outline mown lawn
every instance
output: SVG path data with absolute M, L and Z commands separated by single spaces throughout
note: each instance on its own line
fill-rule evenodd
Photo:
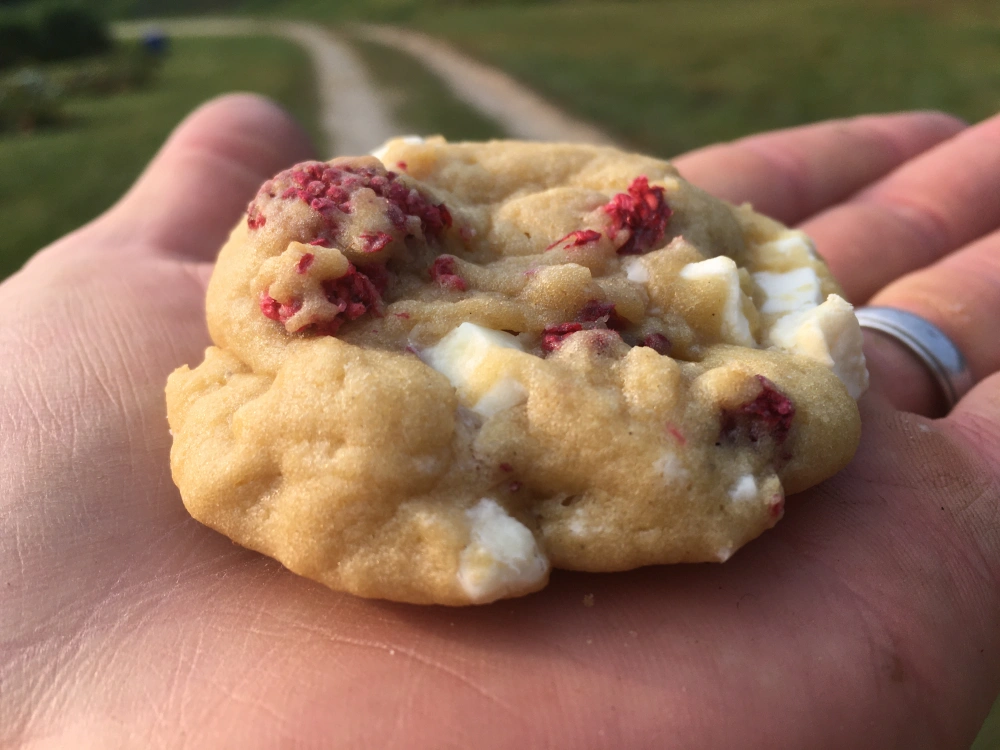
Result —
M 256 91 L 275 98 L 296 115 L 316 137 L 316 97 L 313 71 L 307 55 L 288 41 L 264 38 L 176 40 L 156 82 L 146 90 L 107 98 L 76 98 L 67 103 L 68 124 L 64 127 L 23 135 L 0 135 L 0 244 L 0 280 L 18 269 L 29 256 L 58 237 L 90 220 L 111 205 L 130 185 L 173 128 L 187 113 L 214 95 L 233 90 Z
M 1000 749 L 1000 698 L 998 698 L 984 726 L 977 739 L 973 745 L 972 750 L 996 750 Z
M 905 8 L 889 0 L 671 0 L 663 2 L 574 2 L 515 7 L 494 6 L 438 9 L 413 15 L 410 24 L 444 38 L 473 55 L 499 65 L 566 108 L 605 127 L 631 146 L 664 156 L 753 132 L 844 115 L 916 108 L 940 108 L 977 121 L 1000 109 L 1000 11 L 980 2 L 924 3 L 924 9 Z

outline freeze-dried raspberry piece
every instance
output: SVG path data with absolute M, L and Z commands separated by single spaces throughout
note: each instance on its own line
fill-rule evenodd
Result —
M 779 494 L 774 495 L 768 505 L 769 516 L 776 522 L 783 517 L 785 509 L 785 499 L 783 494 L 779 493 Z
M 603 300 L 595 299 L 588 301 L 585 305 L 576 315 L 576 321 L 583 323 L 595 323 L 599 325 L 585 326 L 591 328 L 605 326 L 613 330 L 621 330 L 628 326 L 628 321 L 617 314 L 614 303 Z
M 305 253 L 296 265 L 296 272 L 299 274 L 306 274 L 313 263 L 315 259 L 315 255 L 312 253 Z
M 261 228 L 266 224 L 266 217 L 260 211 L 258 206 L 253 201 L 248 208 L 247 215 L 247 224 L 249 229 L 254 230 Z
M 644 253 L 654 248 L 663 239 L 672 211 L 666 202 L 664 187 L 649 187 L 647 176 L 639 176 L 629 185 L 628 192 L 617 195 L 602 209 L 612 218 L 607 232 L 613 241 L 624 231 L 628 231 L 628 237 L 616 252 L 623 255 Z
M 335 310 L 332 314 L 311 315 L 300 323 L 293 333 L 307 332 L 319 335 L 335 335 L 345 321 L 352 321 L 369 312 L 376 317 L 382 317 L 382 296 L 388 280 L 388 274 L 380 264 L 359 267 L 349 264 L 347 272 L 339 278 L 325 280 L 321 283 L 322 293 Z M 303 299 L 295 298 L 286 303 L 276 300 L 266 291 L 260 297 L 260 308 L 265 317 L 285 325 L 303 308 Z M 303 264 L 301 260 L 296 270 Z M 307 253 L 302 260 L 309 258 Z
M 392 236 L 385 232 L 377 231 L 379 232 L 362 233 L 359 236 L 363 243 L 362 252 L 367 253 L 373 253 L 378 252 L 385 248 L 393 240 Z
M 662 355 L 669 355 L 672 345 L 669 339 L 664 335 L 660 333 L 653 333 L 646 335 L 637 345 L 651 348 L 658 353 Z
M 376 317 L 382 317 L 381 304 L 381 297 L 378 289 L 369 276 L 351 264 L 344 276 L 323 282 L 322 286 L 327 300 L 338 308 L 339 313 L 332 321 L 327 321 L 324 332 L 331 335 L 337 331 L 345 319 L 353 321 L 370 311 Z
M 456 271 L 455 258 L 451 256 L 443 255 L 436 258 L 430 269 L 430 277 L 440 285 L 445 288 L 457 291 L 464 291 L 468 288 L 465 281 Z
M 284 324 L 292 317 L 301 310 L 302 304 L 301 300 L 295 299 L 288 303 L 281 303 L 272 298 L 266 292 L 261 294 L 260 303 L 260 308 L 265 317 Z
M 320 162 L 306 162 L 278 175 L 274 181 L 279 184 L 292 183 L 280 194 L 283 199 L 298 198 L 324 217 L 331 228 L 336 225 L 337 213 L 349 214 L 353 212 L 352 195 L 359 189 L 368 188 L 387 202 L 386 213 L 392 224 L 400 230 L 405 226 L 407 216 L 418 217 L 425 237 L 435 238 L 452 225 L 452 217 L 444 204 L 434 204 L 419 191 L 398 181 L 398 174 L 373 166 L 363 166 L 342 162 L 331 164 Z
M 549 250 L 565 243 L 566 248 L 578 247 L 598 240 L 602 237 L 601 233 L 594 230 L 577 230 L 556 241 L 545 249 Z
M 734 440 L 739 434 L 744 434 L 754 443 L 768 435 L 776 442 L 780 444 L 786 439 L 791 428 L 795 412 L 795 407 L 791 400 L 777 389 L 774 383 L 761 374 L 756 377 L 762 388 L 757 397 L 735 409 L 723 411 L 721 422 L 722 436 Z
M 380 296 L 385 294 L 387 288 L 390 280 L 388 271 L 385 265 L 380 263 L 371 263 L 369 264 L 358 264 L 356 268 L 357 272 L 363 274 L 372 284 Z
M 549 353 L 559 348 L 562 344 L 565 338 L 572 334 L 584 329 L 583 323 L 575 322 L 569 322 L 546 327 L 543 331 L 541 347 L 544 352 Z

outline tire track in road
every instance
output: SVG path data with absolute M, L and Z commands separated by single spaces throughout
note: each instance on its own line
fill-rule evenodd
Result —
M 117 23 L 114 32 L 120 38 L 135 39 L 154 29 L 176 37 L 277 36 L 298 44 L 309 54 L 316 71 L 321 124 L 330 154 L 365 154 L 402 131 L 357 55 L 338 35 L 320 25 L 294 21 L 269 21 L 239 18 L 184 18 Z M 612 139 L 596 127 L 571 117 L 500 70 L 476 61 L 434 38 L 422 33 L 389 26 L 361 25 L 355 27 L 362 38 L 400 50 L 424 65 L 447 85 L 457 98 L 498 123 L 513 137 L 531 140 L 613 144 Z
M 500 70 L 472 59 L 439 40 L 423 33 L 389 26 L 358 25 L 358 32 L 363 38 L 400 50 L 413 56 L 443 80 L 457 97 L 483 114 L 497 121 L 514 137 L 530 140 L 579 142 L 612 145 L 614 141 L 600 129 L 570 116 Z
M 326 147 L 329 154 L 364 154 L 401 132 L 382 97 L 378 94 L 369 77 L 366 69 L 349 46 L 337 35 L 321 26 L 293 21 L 271 23 L 248 19 L 226 18 L 198 18 L 118 23 L 114 32 L 121 38 L 135 39 L 154 29 L 176 37 L 275 36 L 294 42 L 309 54 L 316 72 L 320 124 L 327 142 Z

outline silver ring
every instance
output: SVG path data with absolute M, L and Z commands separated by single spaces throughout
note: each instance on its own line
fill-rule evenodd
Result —
M 945 399 L 949 410 L 970 390 L 974 382 L 966 360 L 953 342 L 936 326 L 918 315 L 891 307 L 862 307 L 855 312 L 861 327 L 872 329 L 888 335 L 904 345 L 920 359 L 933 376 Z

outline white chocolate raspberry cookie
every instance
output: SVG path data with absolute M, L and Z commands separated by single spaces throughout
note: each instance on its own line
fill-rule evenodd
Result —
M 858 445 L 860 425 L 855 401 L 868 383 L 857 320 L 807 238 L 745 208 L 732 207 L 685 183 L 668 163 L 608 148 L 504 142 L 463 144 L 407 139 L 390 142 L 379 156 L 300 164 L 265 183 L 221 253 L 208 293 L 208 320 L 213 341 L 201 366 L 176 370 L 167 385 L 173 475 L 194 518 L 334 589 L 400 601 L 461 605 L 520 595 L 545 587 L 551 567 L 612 572 L 659 563 L 721 561 L 780 519 L 786 495 L 818 483 L 846 465 Z

